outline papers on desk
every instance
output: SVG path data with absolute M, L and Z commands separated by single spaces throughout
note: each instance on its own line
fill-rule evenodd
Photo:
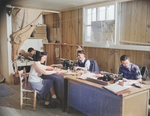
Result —
M 53 64 L 50 66 L 57 67 L 62 67 L 64 65 L 60 64 Z
M 70 72 L 72 71 L 68 72 L 67 72 L 63 74 L 72 75 L 76 75 L 78 73 Z
M 67 70 L 62 70 L 60 71 L 58 72 L 60 73 L 67 73 Z
M 95 75 L 96 74 L 92 73 L 88 72 L 90 73 L 83 74 L 77 78 L 86 79 L 87 79 L 87 77 L 95 79 L 96 79 L 98 78 L 94 77 Z
M 33 60 L 33 58 L 29 56 L 25 58 L 28 58 L 26 59 Z
M 115 84 L 107 85 L 109 86 L 104 86 L 104 88 L 112 92 L 117 94 L 117 93 L 128 89 L 129 87 L 122 86 L 116 83 Z

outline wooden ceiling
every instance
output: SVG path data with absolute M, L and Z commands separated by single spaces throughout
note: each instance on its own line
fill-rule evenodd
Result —
M 113 0 L 11 0 L 11 2 L 9 4 L 13 6 L 21 7 L 34 8 L 42 9 L 47 10 L 58 10 L 56 11 L 60 10 L 72 8 L 80 6 L 83 6 L 95 3 L 106 2 L 115 1 Z

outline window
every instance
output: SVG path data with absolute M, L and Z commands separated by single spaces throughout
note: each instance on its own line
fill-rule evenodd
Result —
M 89 42 L 91 43 L 108 44 L 108 42 L 112 44 L 115 44 L 115 3 L 112 3 L 107 5 L 101 6 L 90 7 L 84 8 L 84 12 L 83 24 L 84 32 L 83 39 L 84 37 L 83 43 Z
M 146 31 L 150 29 L 146 28 L 147 24 L 144 20 L 148 20 L 146 13 L 147 13 L 146 7 L 148 7 L 149 6 L 145 6 L 145 3 L 137 2 L 138 1 L 132 2 L 123 1 L 121 2 L 109 2 L 96 5 L 87 6 L 83 8 L 83 38 L 82 42 L 83 46 L 90 47 L 110 48 L 117 49 L 135 50 L 150 51 L 149 41 L 148 37 L 149 37 L 148 31 Z M 145 10 L 145 14 L 141 14 L 139 11 L 143 10 L 141 9 Z M 138 4 L 142 6 L 140 7 L 134 4 Z M 144 17 L 140 18 L 142 17 L 140 16 L 146 16 Z M 132 23 L 135 22 L 137 23 Z

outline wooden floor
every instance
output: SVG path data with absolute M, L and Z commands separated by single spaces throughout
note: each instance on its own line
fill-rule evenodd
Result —
M 0 94 L 0 116 L 85 116 L 85 115 L 78 111 L 72 108 L 70 113 L 69 114 L 66 112 L 62 112 L 61 105 L 60 103 L 57 107 L 57 108 L 52 109 L 50 108 L 44 108 L 44 101 L 40 102 L 37 106 L 37 107 L 36 111 L 33 111 L 33 108 L 31 106 L 27 106 L 23 107 L 22 111 L 20 108 L 20 94 L 19 90 L 20 91 L 19 87 L 21 86 L 18 85 L 12 85 L 8 87 L 4 86 L 1 90 L 0 88 L 0 92 L 1 92 L 5 94 L 6 95 L 7 91 L 8 93 L 8 96 L 3 96 L 4 95 Z M 146 84 L 150 84 L 150 80 L 146 82 Z M 11 91 L 13 91 L 13 94 L 9 94 L 10 92 L 11 89 Z M 150 105 L 149 108 L 149 115 L 147 116 L 150 116 Z M 1 85 L 0 87 L 2 87 Z M 3 92 L 2 91 L 3 88 Z M 9 90 L 7 89 L 10 89 L 10 90 Z
M 74 109 L 73 108 L 69 114 L 66 112 L 62 112 L 61 105 L 60 103 L 57 107 L 58 108 L 52 108 L 54 109 L 48 108 L 44 108 L 44 101 L 40 102 L 37 106 L 37 107 L 36 111 L 33 111 L 33 108 L 31 106 L 27 106 L 23 107 L 22 111 L 20 108 L 20 92 L 19 85 L 11 85 L 10 88 L 12 92 L 13 90 L 13 94 L 8 94 L 8 96 L 5 96 L 5 97 L 1 95 L 0 98 L 0 116 L 85 116 L 85 115 L 78 111 Z M 8 90 L 8 86 L 7 89 L 5 89 L 6 87 L 4 87 L 3 91 L 6 91 L 2 93 L 11 92 Z M 2 91 L 2 89 L 0 90 Z

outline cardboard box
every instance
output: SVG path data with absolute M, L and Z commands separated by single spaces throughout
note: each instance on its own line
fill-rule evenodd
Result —
M 42 33 L 34 33 L 33 32 L 32 37 L 47 37 L 47 34 L 45 33 L 46 34 Z
M 46 26 L 37 26 L 34 31 L 33 33 L 46 33 Z

